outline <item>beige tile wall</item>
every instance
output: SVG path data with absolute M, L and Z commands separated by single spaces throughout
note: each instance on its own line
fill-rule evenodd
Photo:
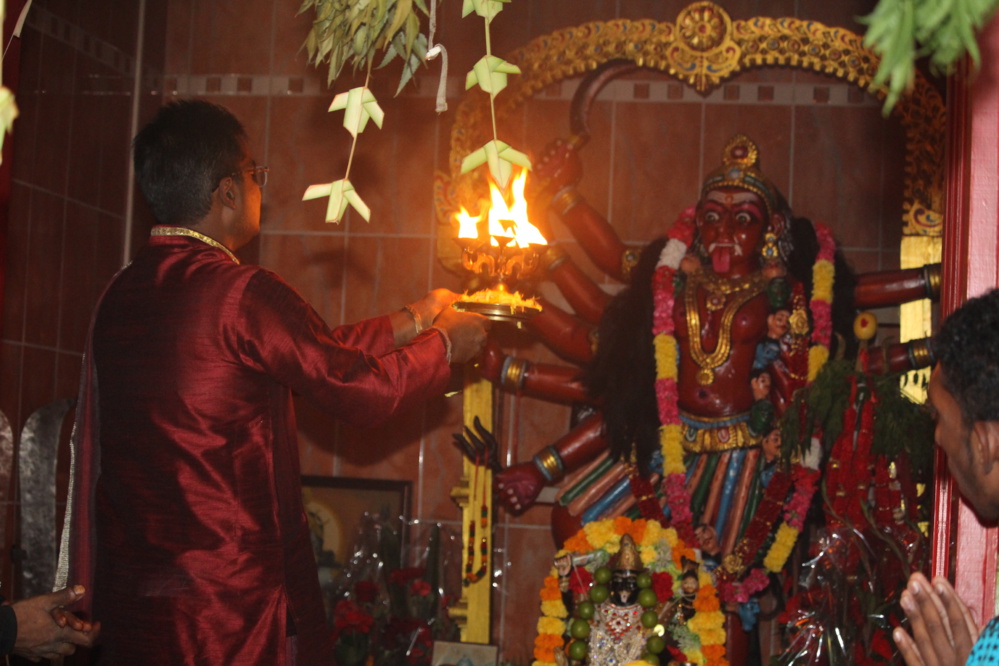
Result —
M 437 261 L 432 176 L 447 169 L 450 132 L 468 68 L 485 52 L 481 19 L 460 17 L 460 0 L 441 3 L 437 36 L 450 52 L 449 111 L 437 116 L 433 100 L 440 64 L 432 63 L 409 89 L 393 98 L 396 70 L 377 74 L 373 87 L 385 112 L 384 127 L 361 134 L 350 177 L 373 211 L 370 224 L 351 214 L 340 226 L 324 224 L 325 202 L 300 202 L 307 185 L 343 177 L 350 138 L 340 125 L 342 115 L 325 111 L 333 94 L 356 84 L 344 78 L 331 92 L 300 50 L 310 18 L 295 15 L 298 3 L 285 0 L 176 0 L 146 3 L 145 30 L 138 27 L 137 3 L 126 0 L 36 0 L 37 14 L 25 29 L 13 183 L 0 346 L 0 406 L 18 429 L 30 410 L 75 391 L 89 311 L 100 289 L 121 262 L 128 198 L 127 155 L 139 34 L 143 35 L 140 119 L 165 98 L 196 95 L 227 105 L 246 123 L 258 161 L 270 165 L 261 237 L 241 254 L 283 275 L 335 326 L 397 308 L 439 285 L 459 290 L 460 278 L 445 272 Z M 798 213 L 830 224 L 858 270 L 897 267 L 901 192 L 901 134 L 870 98 L 852 94 L 848 85 L 816 75 L 776 70 L 745 73 L 705 98 L 657 76 L 614 83 L 590 113 L 593 139 L 583 152 L 586 173 L 581 188 L 629 242 L 648 242 L 694 200 L 699 182 L 733 132 L 748 132 L 760 142 L 765 170 L 789 197 Z M 448 492 L 458 479 L 459 457 L 450 436 L 461 427 L 461 398 L 433 399 L 426 408 L 370 433 L 344 429 L 304 402 L 299 407 L 303 472 L 411 480 L 414 488 L 413 518 L 460 527 Z M 552 551 L 544 506 L 516 518 L 500 514 L 497 530 L 493 637 L 507 658 L 530 659 L 538 590 Z M 674 0 L 514 0 L 493 23 L 492 50 L 503 54 L 548 31 L 591 20 L 646 17 L 671 22 L 685 3 Z M 504 462 L 523 461 L 567 431 L 569 408 L 508 395 L 497 397 Z M 537 152 L 551 139 L 568 134 L 568 103 L 575 80 L 547 90 L 502 128 L 503 137 L 523 150 Z M 721 3 L 736 20 L 758 14 L 801 16 L 858 29 L 852 17 L 868 12 L 873 2 L 742 1 Z M 556 361 L 544 346 L 509 332 L 498 332 L 506 348 L 533 360 Z M 134 242 L 142 242 L 149 217 L 139 202 L 135 215 Z M 589 274 L 615 288 L 582 259 Z

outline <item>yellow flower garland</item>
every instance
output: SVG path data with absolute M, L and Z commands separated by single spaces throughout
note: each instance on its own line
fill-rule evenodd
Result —
M 589 523 L 566 543 L 581 546 L 584 542 L 594 550 L 601 550 L 610 555 L 619 552 L 622 534 L 632 534 L 645 565 L 659 560 L 664 540 L 673 555 L 673 564 L 676 568 L 680 553 L 689 557 L 694 553 L 678 536 L 675 529 L 662 527 L 658 522 L 617 517 Z M 711 574 L 702 571 L 699 576 L 700 586 L 695 604 L 696 613 L 685 627 L 698 639 L 700 647 L 686 651 L 687 658 L 698 664 L 709 666 L 728 666 L 724 649 L 726 637 L 724 627 L 725 620 Z M 542 616 L 538 622 L 538 635 L 535 640 L 533 666 L 555 666 L 554 650 L 563 648 L 568 612 L 561 600 L 556 569 L 552 567 L 544 582 L 540 595 Z M 680 583 L 679 571 L 674 571 L 674 585 L 678 587 Z M 634 661 L 629 666 L 648 666 L 646 661 Z M 562 549 L 556 553 L 556 558 L 573 551 Z

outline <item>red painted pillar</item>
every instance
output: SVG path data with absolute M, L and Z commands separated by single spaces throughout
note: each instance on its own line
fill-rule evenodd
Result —
M 999 234 L 996 229 L 999 218 L 999 21 L 994 20 L 979 37 L 982 65 L 979 71 L 973 72 L 967 63 L 949 80 L 948 88 L 947 192 L 944 231 L 941 315 L 945 317 L 967 299 L 999 285 Z M 968 504 L 959 498 L 958 491 L 947 470 L 942 454 L 938 451 L 933 553 L 933 575 L 953 576 L 957 591 L 970 605 L 977 620 L 983 624 L 995 615 L 997 552 L 999 548 L 999 534 L 995 525 L 982 525 Z

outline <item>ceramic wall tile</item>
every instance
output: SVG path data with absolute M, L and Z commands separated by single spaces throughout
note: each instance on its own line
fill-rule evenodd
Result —
M 24 341 L 48 347 L 55 347 L 58 342 L 58 330 L 60 295 L 60 276 L 64 245 L 62 236 L 65 211 L 65 201 L 48 193 L 36 192 L 33 198 L 32 216 L 28 246 L 23 250 L 26 254 L 31 273 L 26 286 L 25 297 L 25 318 Z

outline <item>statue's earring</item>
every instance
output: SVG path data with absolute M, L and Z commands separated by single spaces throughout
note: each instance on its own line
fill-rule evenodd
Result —
M 769 264 L 780 260 L 780 256 L 779 249 L 777 243 L 777 237 L 775 233 L 768 231 L 764 237 L 765 242 L 761 252 L 764 264 Z
M 786 273 L 786 268 L 782 260 L 777 236 L 773 231 L 767 231 L 764 237 L 764 244 L 761 250 L 763 268 L 763 272 L 765 276 L 772 279 L 778 277 L 783 277 Z

